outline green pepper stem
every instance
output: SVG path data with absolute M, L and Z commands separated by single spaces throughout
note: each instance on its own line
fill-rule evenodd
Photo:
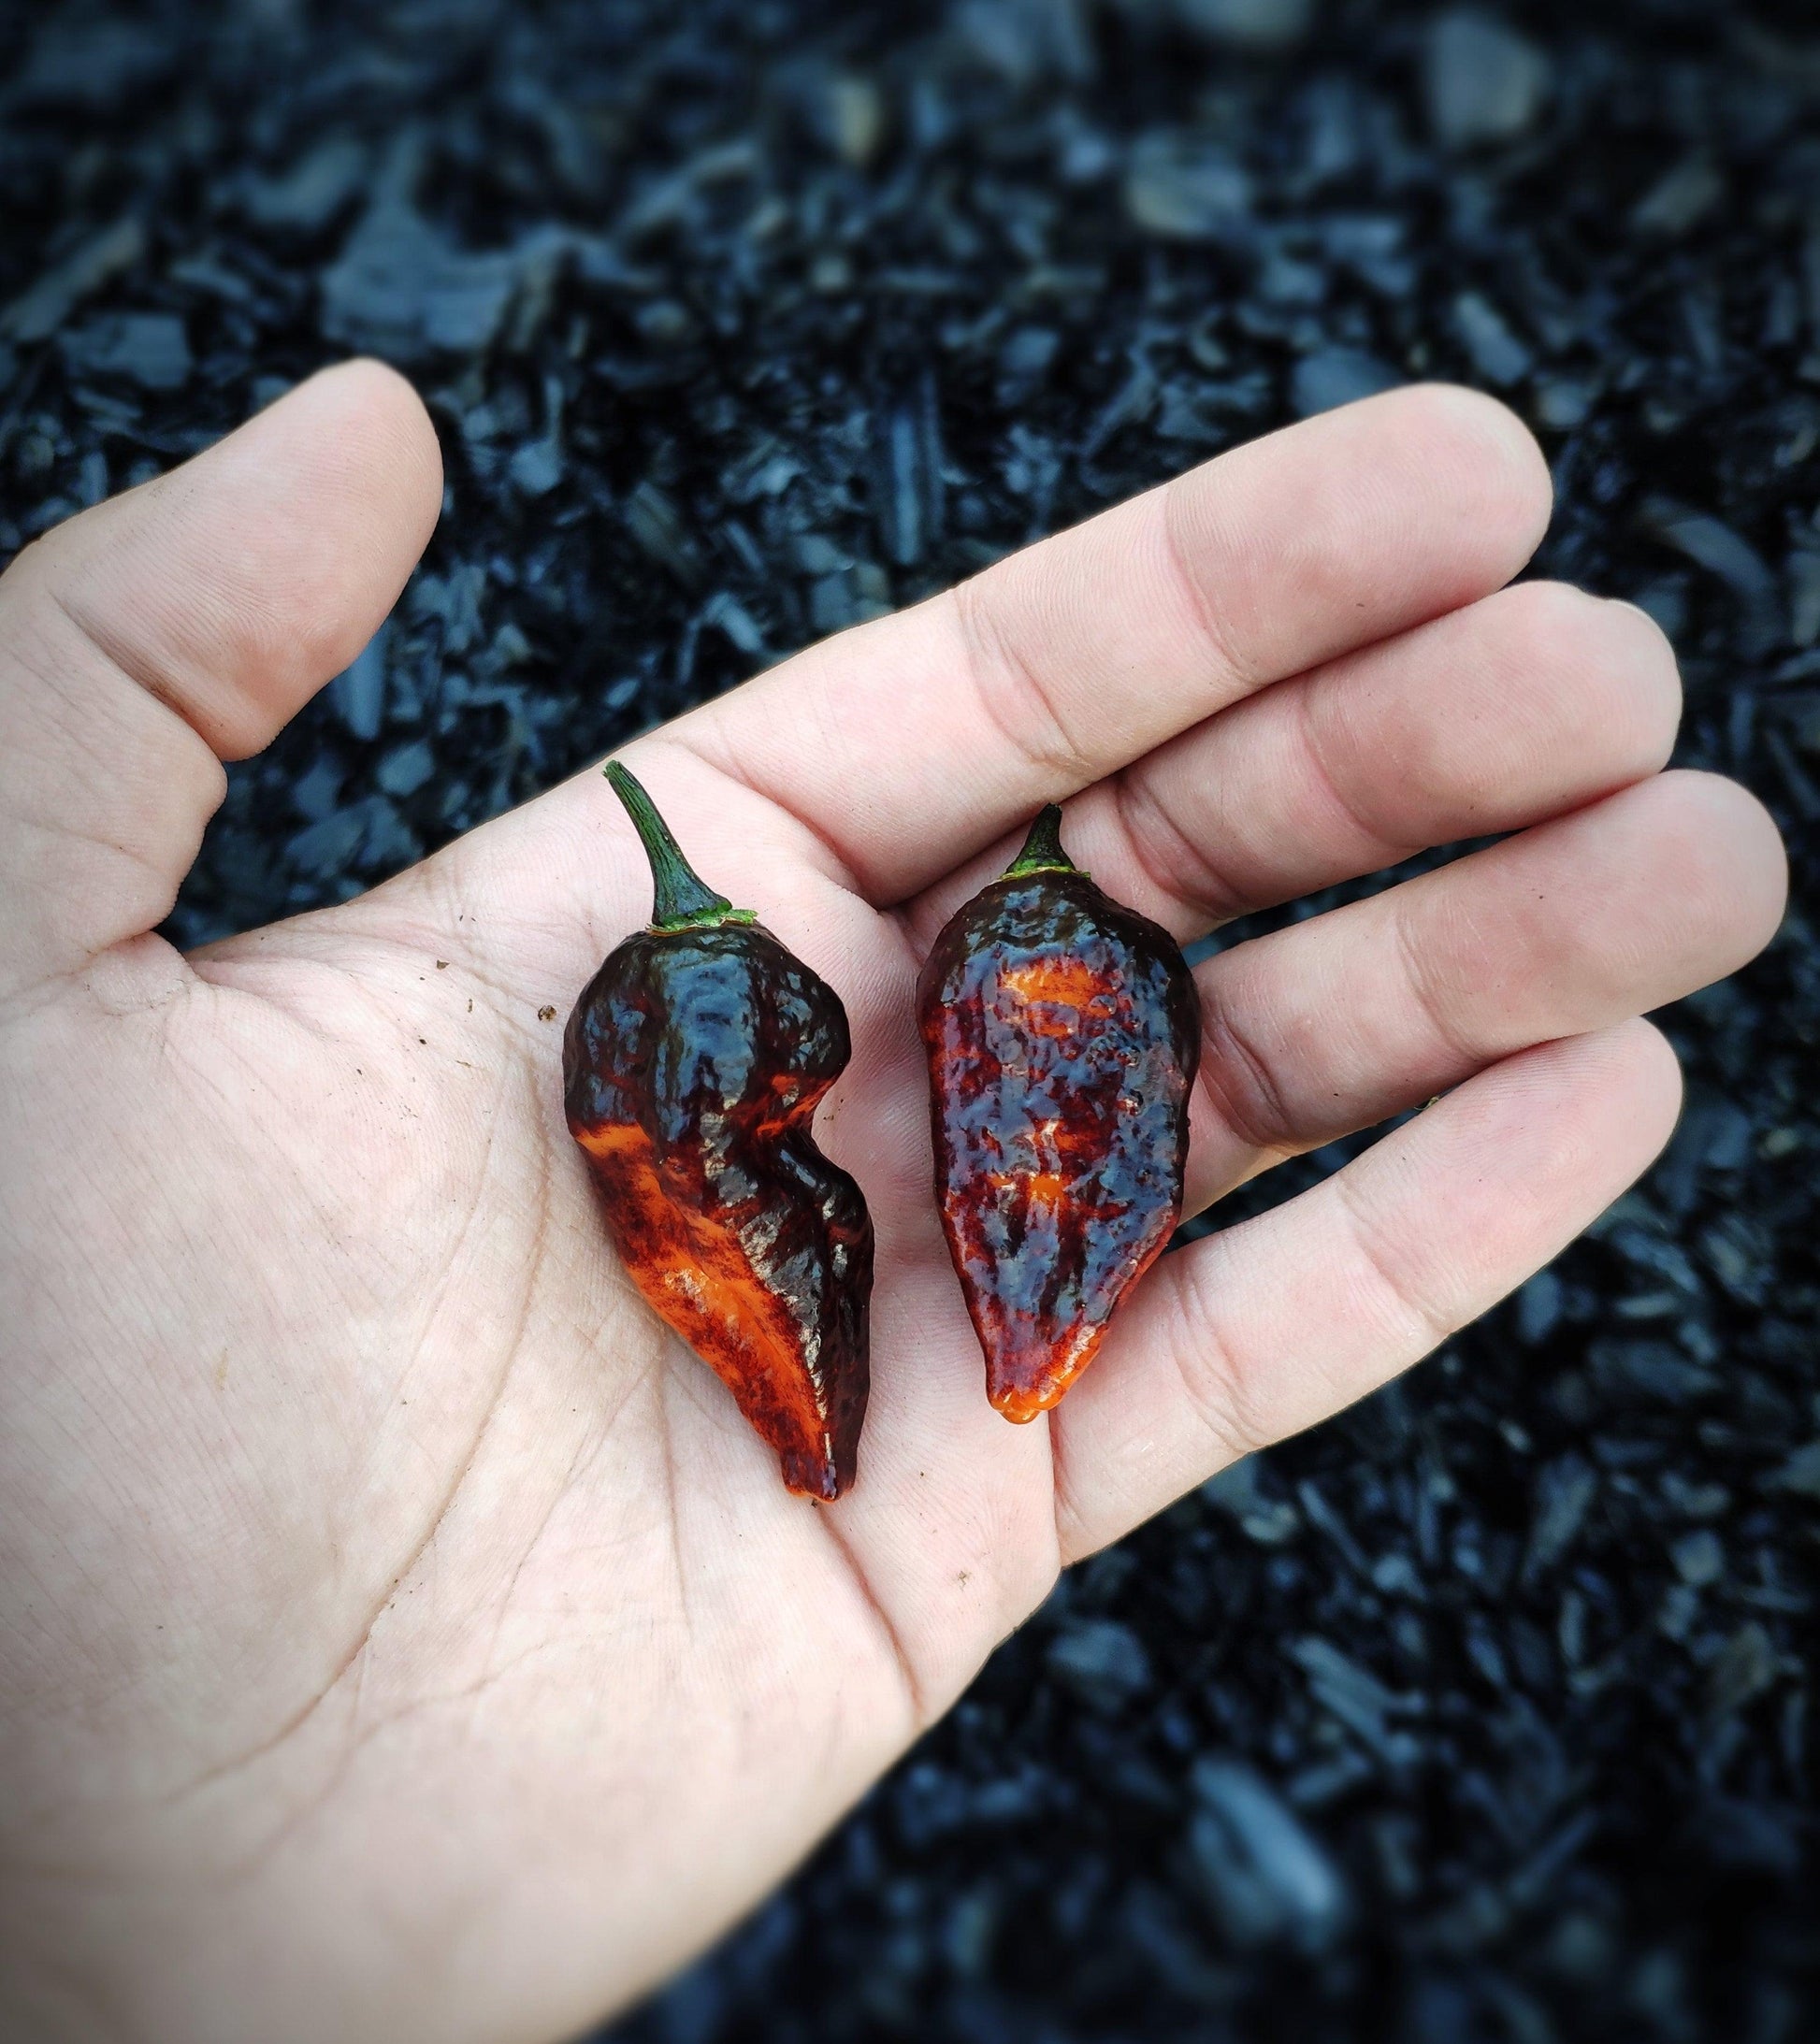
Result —
M 648 858 L 654 883 L 654 906 L 650 928 L 662 931 L 710 926 L 728 921 L 751 921 L 753 913 L 734 910 L 729 901 L 708 887 L 689 866 L 674 838 L 639 781 L 617 761 L 609 761 L 603 773 L 631 819 Z
M 1062 846 L 1060 834 L 1062 811 L 1058 805 L 1049 804 L 1043 809 L 1033 822 L 1022 849 L 1002 877 L 1011 877 L 1045 871 L 1078 871 Z

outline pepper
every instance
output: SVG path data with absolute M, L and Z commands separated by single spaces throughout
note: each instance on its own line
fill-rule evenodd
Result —
M 563 1045 L 567 1121 L 603 1192 L 607 1221 L 626 1270 L 656 1313 L 725 1380 L 751 1425 L 778 1454 L 787 1486 L 831 1503 L 852 1484 L 869 1387 L 869 1305 L 874 1256 L 872 1225 L 859 1187 L 818 1150 L 810 1132 L 814 1110 L 851 1058 L 847 1016 L 835 992 L 745 911 L 735 909 L 696 876 L 638 780 L 615 761 L 605 774 L 632 819 L 652 867 L 655 900 L 652 923 L 610 952 L 570 1015 Z
M 1198 1005 L 1190 972 L 1175 941 L 1157 924 L 1111 900 L 1069 860 L 1060 840 L 1061 810 L 1045 808 L 1011 867 L 959 910 L 937 937 L 918 977 L 918 1019 L 931 1075 L 936 1196 L 948 1245 L 986 1360 L 989 1399 L 1009 1420 L 1026 1421 L 1054 1405 L 1093 1358 L 1119 1302 L 1163 1251 L 1179 1217 L 1188 1139 L 1188 1102 L 1200 1055 Z

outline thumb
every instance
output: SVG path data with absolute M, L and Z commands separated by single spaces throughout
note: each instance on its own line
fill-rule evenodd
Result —
M 391 607 L 435 525 L 441 491 L 441 453 L 425 408 L 403 378 L 376 363 L 359 360 L 320 373 L 181 468 L 68 521 L 28 548 L 0 579 L 0 996 L 77 969 L 107 946 L 151 929 L 167 914 L 225 784 L 219 761 L 253 753 L 361 649 Z

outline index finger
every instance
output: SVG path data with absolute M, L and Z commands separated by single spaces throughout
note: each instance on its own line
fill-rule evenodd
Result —
M 856 885 L 881 907 L 920 889 L 1047 801 L 1073 794 L 1260 687 L 1488 595 L 1524 566 L 1547 525 L 1552 489 L 1541 453 L 1521 421 L 1493 398 L 1435 384 L 1392 392 L 1299 424 L 1250 443 L 1000 563 L 957 589 L 817 645 L 671 727 L 671 734 L 794 814 L 831 848 Z

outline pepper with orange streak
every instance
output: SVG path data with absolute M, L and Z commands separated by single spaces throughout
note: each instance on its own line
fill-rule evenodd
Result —
M 817 1149 L 810 1130 L 814 1110 L 851 1057 L 846 1015 L 835 992 L 753 918 L 713 892 L 693 872 L 638 781 L 614 761 L 605 773 L 634 823 L 653 869 L 653 922 L 614 948 L 579 999 L 564 1033 L 565 1105 L 569 1124 L 604 1193 L 608 1224 L 629 1275 L 654 1309 L 728 1384 L 749 1423 L 779 1455 L 788 1488 L 831 1503 L 853 1483 L 869 1385 L 869 1308 L 874 1256 L 872 1226 L 860 1188 Z
M 1189 969 L 1168 931 L 1109 899 L 1063 852 L 1059 808 L 1043 811 L 1013 865 L 958 912 L 936 939 L 918 979 L 918 1020 L 930 1065 L 937 1199 L 951 1255 L 986 1358 L 989 1399 L 1010 1420 L 1026 1421 L 1055 1404 L 1094 1356 L 1118 1303 L 1162 1252 L 1179 1217 L 1188 1137 L 1188 1101 L 1199 1058 L 1199 1011 Z

